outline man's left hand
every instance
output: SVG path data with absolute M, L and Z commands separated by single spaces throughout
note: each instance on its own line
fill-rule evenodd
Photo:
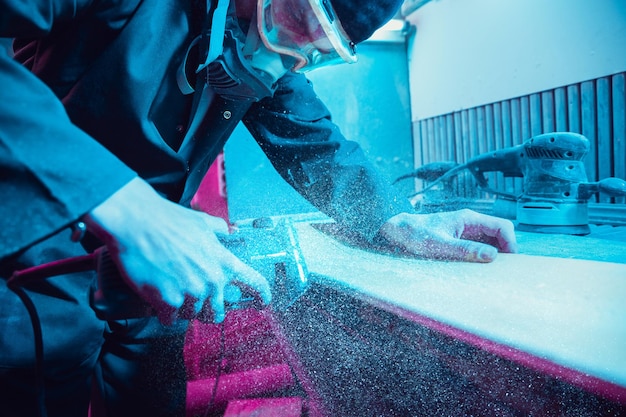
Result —
M 390 245 L 410 254 L 424 258 L 476 262 L 492 262 L 496 257 L 498 252 L 513 253 L 517 252 L 517 246 L 513 223 L 508 220 L 483 214 L 467 209 L 457 211 L 427 214 L 414 214 L 404 213 L 394 216 L 381 227 L 379 235 L 387 240 Z

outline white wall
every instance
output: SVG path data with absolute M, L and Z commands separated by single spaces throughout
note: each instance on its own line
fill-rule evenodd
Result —
M 574 83 L 612 74 L 626 70 L 626 0 L 433 0 L 406 18 L 418 28 L 409 46 L 409 57 L 412 116 L 413 121 Z

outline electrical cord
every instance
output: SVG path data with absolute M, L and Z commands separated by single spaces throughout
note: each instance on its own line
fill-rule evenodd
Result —
M 34 303 L 24 289 L 24 285 L 56 276 L 92 270 L 97 269 L 97 252 L 90 254 L 61 260 L 21 270 L 15 271 L 7 281 L 7 287 L 19 297 L 24 305 L 30 317 L 34 336 L 35 358 L 35 381 L 36 387 L 37 417 L 47 417 L 47 412 L 45 402 L 46 397 L 44 363 L 44 347 L 41 321 Z M 220 343 L 218 365 L 216 376 L 210 399 L 204 416 L 207 417 L 216 400 L 219 380 L 222 373 L 222 366 L 225 356 L 225 325 L 223 321 L 220 325 Z
M 13 285 L 7 285 L 11 290 L 16 293 L 23 303 L 27 310 L 31 320 L 34 335 L 35 353 L 36 362 L 35 367 L 35 374 L 37 391 L 36 396 L 38 412 L 38 417 L 47 417 L 47 413 L 45 403 L 45 386 L 43 360 L 43 340 L 40 320 L 34 304 L 31 299 L 21 287 Z
M 411 198 L 423 193 L 431 189 L 435 186 L 457 175 L 462 171 L 469 168 L 469 166 L 466 162 L 466 164 L 457 165 L 435 180 L 431 182 L 428 186 L 406 197 Z
M 47 412 L 45 404 L 45 398 L 44 355 L 43 334 L 40 319 L 35 306 L 32 300 L 23 288 L 25 284 L 63 274 L 86 271 L 95 268 L 95 259 L 93 255 L 86 255 L 58 261 L 22 270 L 15 271 L 7 281 L 7 287 L 15 293 L 20 298 L 26 309 L 30 317 L 34 336 L 35 358 L 35 372 L 36 394 L 38 413 L 38 417 L 47 417 Z
M 519 197 L 514 194 L 496 190 L 487 186 L 487 182 L 486 179 L 479 177 L 477 173 L 472 168 L 472 161 L 468 161 L 467 163 L 461 164 L 457 164 L 440 176 L 432 181 L 429 185 L 422 189 L 407 196 L 407 198 L 412 198 L 428 191 L 437 185 L 454 177 L 460 174 L 462 171 L 467 170 L 472 174 L 477 183 L 477 187 L 484 192 L 509 198 L 516 199 Z M 397 178 L 395 182 L 410 177 L 408 175 Z

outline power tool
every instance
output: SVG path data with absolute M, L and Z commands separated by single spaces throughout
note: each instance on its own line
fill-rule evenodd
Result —
M 272 289 L 273 301 L 272 305 L 275 310 L 282 311 L 291 305 L 308 287 L 308 272 L 300 251 L 295 229 L 289 220 L 283 219 L 277 222 L 270 218 L 259 218 L 252 221 L 249 225 L 239 228 L 231 234 L 217 236 L 223 245 L 267 279 Z M 120 274 L 107 249 L 104 245 L 90 254 L 49 263 L 14 272 L 8 283 L 10 287 L 21 286 L 33 280 L 46 279 L 58 275 L 93 270 L 97 271 L 97 285 L 91 296 L 91 304 L 99 318 L 106 320 L 118 320 L 145 317 L 156 315 L 153 307 L 132 290 Z M 237 302 L 225 303 L 226 310 L 249 308 L 262 308 L 261 300 L 254 294 L 248 293 L 241 287 L 242 294 Z M 196 317 L 188 299 L 178 313 L 179 319 L 210 318 L 202 312 Z
M 582 135 L 570 132 L 555 132 L 537 135 L 516 146 L 483 154 L 473 158 L 465 163 L 454 166 L 418 193 L 423 193 L 438 184 L 449 180 L 467 169 L 474 177 L 479 188 L 496 196 L 516 203 L 517 230 L 545 233 L 557 233 L 583 235 L 591 233 L 588 223 L 588 201 L 594 194 L 602 192 L 612 196 L 626 196 L 626 181 L 618 178 L 606 178 L 596 182 L 588 182 L 583 160 L 590 148 L 589 140 Z M 485 172 L 500 172 L 506 177 L 523 177 L 523 191 L 520 196 L 490 188 Z

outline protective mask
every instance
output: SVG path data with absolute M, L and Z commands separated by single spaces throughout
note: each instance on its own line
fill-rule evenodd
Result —
M 291 56 L 295 61 L 291 71 L 303 72 L 323 66 L 331 65 L 343 62 L 352 63 L 357 61 L 355 44 L 349 40 L 328 0 L 258 0 L 257 7 L 257 25 L 260 36 L 267 49 L 285 56 Z

